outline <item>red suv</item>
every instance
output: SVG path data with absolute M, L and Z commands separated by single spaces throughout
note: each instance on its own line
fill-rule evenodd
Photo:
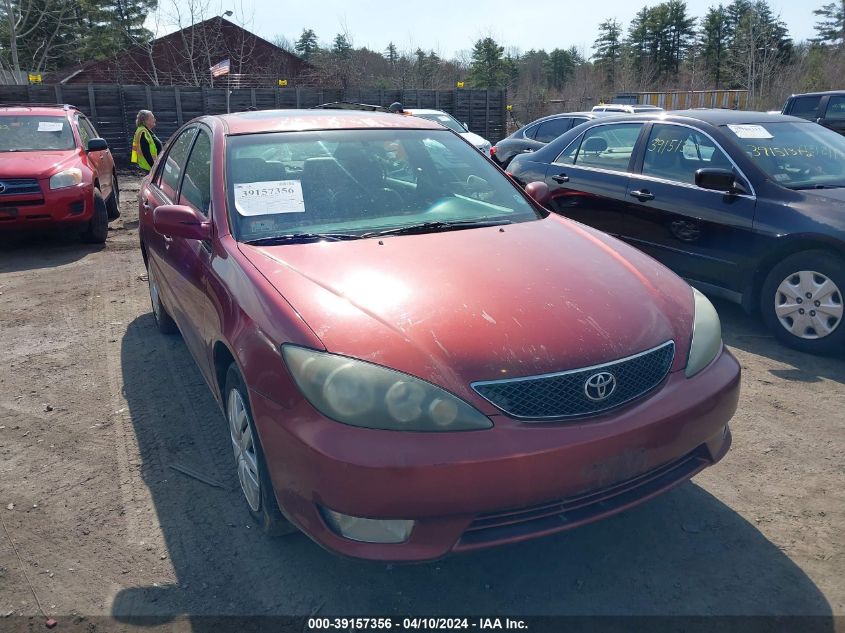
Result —
M 119 217 L 119 193 L 113 158 L 104 139 L 100 138 L 90 121 L 77 109 L 69 105 L 29 104 L 0 104 L 0 231 L 12 228 L 19 229 L 58 226 L 80 231 L 84 242 L 101 243 L 106 240 L 109 220 Z

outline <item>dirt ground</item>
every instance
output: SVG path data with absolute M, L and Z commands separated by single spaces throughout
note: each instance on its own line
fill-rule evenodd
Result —
M 113 223 L 105 247 L 82 245 L 69 238 L 46 236 L 0 241 L 0 591 L 0 629 L 44 630 L 43 612 L 59 621 L 59 630 L 111 631 L 130 627 L 134 616 L 152 616 L 143 628 L 201 630 L 201 615 L 378 615 L 519 614 L 815 615 L 841 628 L 831 616 L 845 614 L 845 360 L 807 356 L 780 346 L 736 306 L 718 302 L 726 341 L 744 369 L 740 408 L 732 423 L 735 444 L 725 460 L 675 491 L 612 519 L 549 538 L 421 565 L 393 566 L 337 558 L 301 536 L 268 540 L 251 524 L 236 483 L 225 423 L 180 337 L 161 336 L 154 330 L 137 235 L 137 183 L 124 175 L 122 217 Z M 215 488 L 171 467 L 187 467 L 220 483 Z

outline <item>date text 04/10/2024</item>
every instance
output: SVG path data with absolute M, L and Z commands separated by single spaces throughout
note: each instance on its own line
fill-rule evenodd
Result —
M 306 630 L 316 631 L 323 630 L 355 631 L 360 630 L 396 630 L 400 631 L 423 630 L 528 630 L 528 625 L 524 620 L 508 618 L 448 618 L 432 617 L 380 618 L 376 617 L 370 618 L 361 617 L 351 618 L 344 618 L 308 618 Z

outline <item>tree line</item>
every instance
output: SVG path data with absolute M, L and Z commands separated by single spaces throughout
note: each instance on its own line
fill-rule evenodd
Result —
M 525 51 L 499 43 L 491 36 L 479 38 L 470 49 L 447 59 L 431 49 L 404 50 L 392 42 L 382 52 L 355 46 L 352 34 L 343 31 L 324 43 L 313 29 L 305 28 L 294 42 L 278 36 L 274 42 L 309 61 L 309 69 L 299 82 L 325 86 L 400 89 L 449 89 L 461 82 L 467 87 L 508 89 L 510 101 L 522 119 L 534 118 L 549 110 L 583 109 L 622 92 L 641 91 L 728 89 L 748 89 L 750 107 L 762 109 L 777 107 L 789 92 L 840 87 L 845 71 L 845 0 L 825 3 L 815 9 L 815 37 L 805 42 L 794 42 L 787 27 L 765 0 L 736 0 L 711 6 L 703 16 L 692 16 L 683 0 L 670 0 L 641 9 L 627 26 L 613 17 L 603 20 L 590 50 L 565 45 L 552 50 L 532 49 Z M 147 46 L 156 34 L 145 27 L 149 16 L 183 28 L 211 16 L 210 0 L 162 0 L 164 7 L 155 0 L 0 0 L 0 70 L 42 72 L 107 57 L 133 46 Z

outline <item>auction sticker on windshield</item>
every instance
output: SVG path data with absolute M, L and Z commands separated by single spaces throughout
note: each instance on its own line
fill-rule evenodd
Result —
M 761 125 L 751 124 L 735 124 L 726 126 L 735 133 L 738 138 L 749 139 L 770 139 L 774 138 L 772 134 Z
M 299 180 L 286 180 L 284 181 L 271 181 L 248 183 L 238 183 L 234 185 L 235 207 L 242 216 L 255 216 L 286 213 L 300 213 L 305 212 L 305 208 L 301 183 Z
M 40 132 L 61 132 L 63 128 L 63 122 L 55 122 L 39 121 L 38 130 Z

